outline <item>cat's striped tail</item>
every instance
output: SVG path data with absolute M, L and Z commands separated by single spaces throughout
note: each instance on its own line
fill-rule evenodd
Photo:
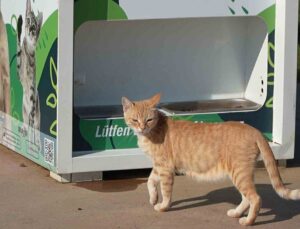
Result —
M 259 149 L 266 168 L 270 178 L 273 187 L 279 196 L 285 199 L 298 200 L 300 199 L 300 190 L 298 189 L 292 190 L 285 187 L 283 183 L 277 166 L 276 161 L 270 146 L 262 134 L 259 134 L 259 136 L 257 140 L 257 144 Z

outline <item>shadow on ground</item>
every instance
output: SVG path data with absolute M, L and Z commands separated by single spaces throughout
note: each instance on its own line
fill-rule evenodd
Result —
M 137 170 L 115 171 L 104 172 L 103 177 L 103 181 L 101 182 L 96 181 L 94 182 L 84 182 L 75 184 L 75 186 L 86 189 L 91 191 L 102 192 L 123 192 L 127 191 L 134 190 L 141 184 L 147 182 L 146 178 L 150 175 L 151 169 L 137 169 Z
M 114 180 L 110 181 L 106 181 L 98 182 L 100 181 L 90 182 L 84 182 L 75 184 L 75 186 L 86 189 L 92 191 L 101 192 L 105 193 L 106 192 L 122 192 L 134 190 L 141 184 L 146 182 L 146 179 L 134 179 L 126 180 L 125 179 L 120 181 Z
M 255 225 L 259 225 L 272 223 L 282 221 L 288 220 L 300 214 L 300 201 L 285 200 L 281 198 L 276 194 L 271 185 L 259 184 L 255 186 L 257 187 L 257 191 L 262 199 L 262 207 L 259 216 L 275 215 L 273 219 L 267 221 L 259 222 L 255 223 Z M 237 190 L 233 187 L 225 188 L 213 191 L 204 196 L 191 198 L 175 201 L 172 204 L 170 211 L 176 211 L 193 208 L 196 208 L 219 203 L 225 202 L 233 204 L 238 205 L 241 199 L 240 195 Z

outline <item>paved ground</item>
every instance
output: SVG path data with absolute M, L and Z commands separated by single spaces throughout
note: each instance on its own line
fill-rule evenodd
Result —
M 58 229 L 79 228 L 110 228 L 139 228 L 152 229 L 161 228 L 165 229 L 172 228 L 207 228 L 211 229 L 218 228 L 242 228 L 237 221 L 226 216 L 226 211 L 239 202 L 239 195 L 229 182 L 215 183 L 197 183 L 185 177 L 176 177 L 174 191 L 174 203 L 171 211 L 164 213 L 156 213 L 148 203 L 148 197 L 146 185 L 146 178 L 137 178 L 75 184 L 60 184 L 49 177 L 47 171 L 40 167 L 0 146 L 0 229 L 20 228 L 41 229 L 50 228 Z M 295 229 L 300 227 L 300 202 L 286 201 L 279 198 L 274 192 L 264 169 L 258 169 L 256 174 L 257 188 L 263 200 L 263 206 L 254 228 L 272 229 L 281 228 Z M 280 169 L 286 184 L 292 188 L 300 187 L 300 168 Z M 140 172 L 141 176 L 148 172 Z

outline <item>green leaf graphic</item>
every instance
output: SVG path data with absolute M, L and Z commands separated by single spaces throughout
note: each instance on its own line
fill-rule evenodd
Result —
M 40 34 L 37 44 L 36 53 L 36 84 L 38 87 L 41 78 L 45 63 L 47 59 L 50 50 L 53 44 L 57 38 L 58 36 L 58 11 L 55 11 L 55 12 L 51 14 L 47 20 L 43 25 Z

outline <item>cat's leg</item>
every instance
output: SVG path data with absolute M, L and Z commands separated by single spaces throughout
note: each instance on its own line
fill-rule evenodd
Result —
M 41 139 L 39 138 L 41 138 L 39 129 L 34 129 L 34 140 L 36 146 L 37 146 L 39 153 L 41 150 Z
M 22 111 L 22 115 L 23 121 L 22 130 L 24 134 L 24 138 L 25 136 L 28 141 L 31 141 L 30 137 L 31 135 L 31 129 L 29 125 L 29 121 L 30 122 L 28 113 L 26 104 L 26 100 L 24 96 L 23 97 Z M 25 93 L 27 92 L 23 91 L 23 95 L 25 95 Z
M 168 210 L 171 204 L 171 199 L 173 186 L 174 180 L 174 172 L 172 171 L 162 169 L 158 169 L 160 183 L 162 198 L 162 202 L 155 205 L 154 208 L 157 211 L 164 211 Z
M 227 211 L 227 215 L 230 217 L 236 218 L 240 218 L 245 212 L 249 207 L 250 205 L 249 201 L 243 196 L 245 195 L 242 195 L 242 200 L 240 204 L 234 209 L 231 209 Z
M 30 133 L 29 135 L 29 139 L 30 143 L 34 145 L 36 144 L 35 139 L 35 131 L 36 133 L 35 129 L 34 124 L 33 109 L 31 107 L 31 110 L 28 115 L 28 129 L 30 130 L 29 133 Z
M 39 152 L 41 149 L 40 128 L 40 107 L 39 96 L 38 91 L 36 91 L 36 95 L 35 116 L 34 125 L 35 123 L 35 136 L 36 144 L 38 147 Z
M 242 225 L 246 226 L 251 225 L 254 223 L 257 216 L 259 212 L 261 205 L 261 199 L 259 195 L 257 194 L 254 183 L 253 178 L 253 170 L 249 171 L 249 167 L 245 169 L 239 169 L 240 173 L 233 174 L 233 182 L 242 195 L 246 198 L 250 205 L 249 211 L 247 217 L 243 217 L 239 219 L 239 223 Z M 246 202 L 245 204 L 244 202 L 242 207 L 246 206 Z
M 28 104 L 26 100 L 26 97 L 24 96 L 26 93 L 27 92 L 23 90 L 23 100 L 22 100 L 23 102 L 22 107 L 23 123 L 24 123 L 29 126 L 30 124 L 30 112 L 28 110 Z
M 148 179 L 147 185 L 149 193 L 150 199 L 150 204 L 154 206 L 156 203 L 157 205 L 158 198 L 158 194 L 157 187 L 159 182 L 159 178 L 158 173 L 155 168 L 153 168 L 151 173 Z

